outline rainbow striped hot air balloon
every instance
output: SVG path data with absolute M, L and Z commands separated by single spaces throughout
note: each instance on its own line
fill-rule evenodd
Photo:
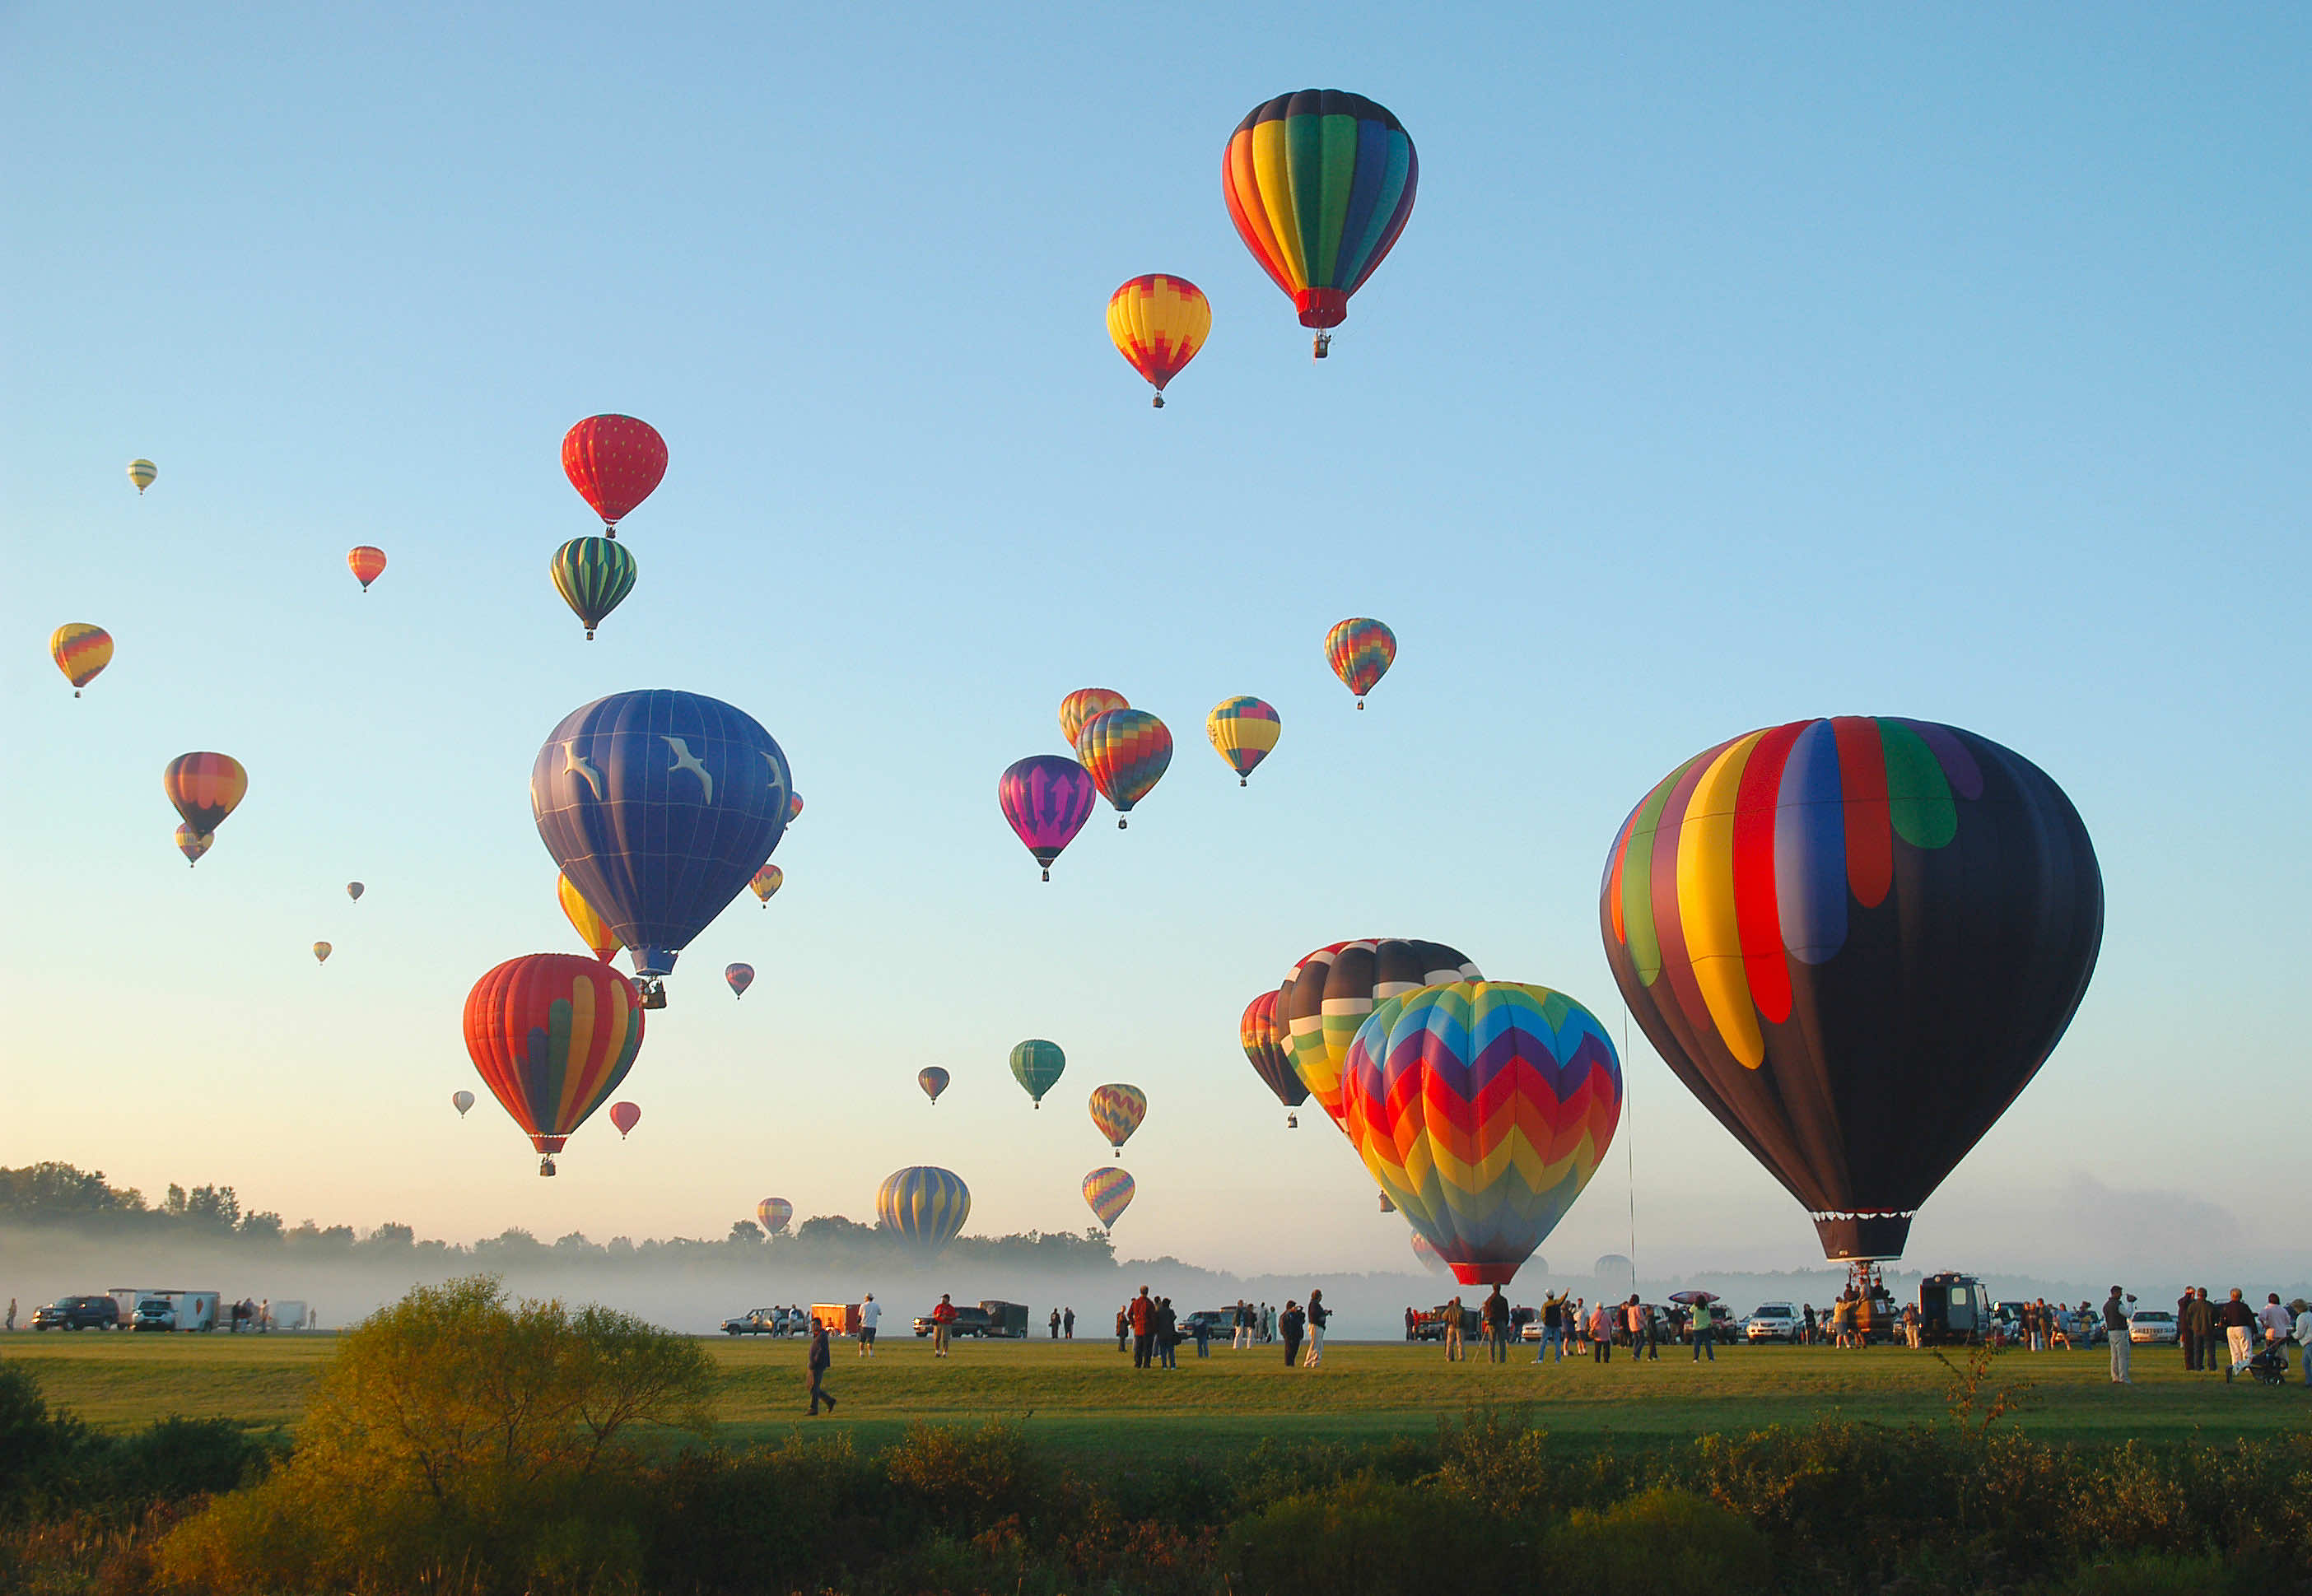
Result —
M 932 1066 L 919 1071 L 917 1078 L 919 1087 L 934 1105 L 941 1093 L 946 1089 L 950 1081 L 950 1072 L 942 1067 Z
M 758 1218 L 766 1234 L 775 1235 L 784 1232 L 792 1219 L 794 1207 L 787 1199 L 768 1196 L 758 1203 L 757 1213 Z
M 1248 784 L 1248 775 L 1275 746 L 1281 736 L 1281 720 L 1274 708 L 1259 698 L 1243 695 L 1224 700 L 1207 714 L 1207 736 L 1214 748 L 1239 776 L 1240 788 Z
M 1115 290 L 1108 305 L 1107 325 L 1118 353 L 1154 388 L 1153 407 L 1163 408 L 1165 385 L 1195 358 L 1209 334 L 1213 318 L 1209 302 L 1203 292 L 1183 277 L 1152 273 L 1131 279 Z
M 1293 1068 L 1285 1038 L 1277 1018 L 1278 990 L 1267 990 L 1257 995 L 1247 1007 L 1240 1017 L 1240 1043 L 1246 1058 L 1260 1078 L 1288 1111 L 1287 1129 L 1297 1129 L 1297 1107 L 1307 1100 L 1309 1092 Z
M 1145 1119 L 1148 1099 L 1139 1087 L 1125 1084 L 1110 1084 L 1096 1087 L 1089 1097 L 1089 1112 L 1094 1124 L 1116 1152 L 1121 1153 L 1124 1144 Z
M 1328 633 L 1325 643 L 1327 660 L 1333 671 L 1356 697 L 1358 710 L 1363 709 L 1363 699 L 1390 667 L 1397 652 L 1397 641 L 1392 631 L 1381 622 L 1366 617 L 1353 617 L 1336 624 Z
M 1118 829 L 1125 829 L 1127 813 L 1152 789 L 1169 767 L 1173 750 L 1172 737 L 1161 720 L 1144 711 L 1127 709 L 1107 711 L 1085 723 L 1076 747 L 1079 760 L 1118 815 Z
M 1360 1026 L 1379 1003 L 1428 985 L 1483 979 L 1478 968 L 1457 949 L 1442 944 L 1411 939 L 1382 938 L 1341 942 L 1312 952 L 1293 966 L 1278 990 L 1275 1015 L 1289 1048 L 1295 1074 L 1335 1123 L 1344 1128 L 1341 1077 L 1351 1044 Z
M 936 1257 L 959 1233 L 969 1214 L 970 1194 L 965 1183 L 950 1171 L 933 1166 L 912 1166 L 894 1172 L 883 1181 L 875 1199 L 880 1224 L 895 1234 L 921 1258 Z
M 1133 1200 L 1136 1191 L 1134 1178 L 1121 1168 L 1108 1166 L 1094 1170 L 1084 1177 L 1082 1189 L 1085 1200 L 1105 1228 L 1110 1230 Z
M 52 658 L 74 689 L 74 696 L 82 697 L 81 690 L 109 665 L 114 655 L 114 642 L 109 633 L 101 627 L 83 623 L 70 623 L 57 628 L 50 639 Z
M 555 1174 L 552 1156 L 617 1087 L 631 1068 L 644 1034 L 643 1000 L 634 985 L 604 962 L 571 954 L 536 954 L 507 961 L 483 976 L 469 994 L 464 1015 L 465 1040 L 477 1072 L 540 1155 L 540 1175 Z
M 1617 1056 L 1602 1025 L 1581 1003 L 1547 988 L 1503 982 L 1459 981 L 1424 988 L 1379 1004 L 1357 1032 L 1343 1076 L 1344 1128 L 1380 1190 L 1466 1284 L 1507 1284 L 1564 1215 L 1598 1168 L 1618 1125 L 1624 1089 Z

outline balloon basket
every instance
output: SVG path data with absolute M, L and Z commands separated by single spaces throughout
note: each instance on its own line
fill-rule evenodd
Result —
M 1165 406 L 1165 400 L 1160 391 L 1152 397 L 1152 408 L 1162 409 Z
M 81 689 L 75 688 L 74 695 L 76 699 L 81 698 L 83 694 Z
M 1245 788 L 1248 786 L 1248 778 L 1240 776 L 1239 783 L 1240 789 Z
M 556 1176 L 557 1171 L 552 1156 L 541 1156 L 539 1172 L 540 1176 L 548 1178 Z
M 1042 869 L 1041 876 L 1041 881 L 1048 883 L 1050 879 L 1048 866 Z
M 584 635 L 586 641 L 594 641 L 595 633 L 593 628 L 586 628 Z
M 1127 829 L 1128 825 L 1127 820 L 1124 816 L 1119 816 L 1117 823 L 1117 829 L 1122 830 Z
M 1318 333 L 1313 341 L 1312 360 L 1323 360 L 1328 358 L 1332 336 L 1328 333 Z
M 1298 1126 L 1297 1113 L 1288 1112 L 1287 1122 L 1287 1129 L 1297 1129 Z

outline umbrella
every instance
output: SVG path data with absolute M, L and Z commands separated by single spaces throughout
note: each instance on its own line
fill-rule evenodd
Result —
M 1668 1301 L 1688 1305 L 1700 1302 L 1715 1302 L 1721 1300 L 1716 1294 L 1700 1290 L 1687 1290 L 1671 1294 Z

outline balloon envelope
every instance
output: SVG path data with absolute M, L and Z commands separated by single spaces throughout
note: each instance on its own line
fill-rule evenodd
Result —
M 1078 759 L 1091 776 L 1099 791 L 1117 812 L 1121 829 L 1124 816 L 1153 788 L 1168 768 L 1174 749 L 1171 736 L 1160 719 L 1144 711 L 1127 709 L 1107 711 L 1084 725 L 1077 744 Z
M 1031 1039 L 1016 1044 L 1010 1053 L 1010 1068 L 1020 1086 L 1029 1092 L 1036 1107 L 1040 1107 L 1040 1099 L 1059 1078 L 1065 1067 L 1064 1054 L 1057 1044 L 1042 1039 Z
M 785 756 L 766 731 L 743 711 L 704 695 L 662 689 L 617 693 L 574 710 L 550 735 L 532 767 L 531 801 L 539 835 L 565 874 L 633 955 L 638 975 L 663 976 L 682 949 L 747 885 L 783 835 L 792 781 Z
M 1344 1127 L 1341 1077 L 1356 1032 L 1379 1003 L 1427 985 L 1483 979 L 1476 966 L 1457 949 L 1441 944 L 1407 939 L 1383 938 L 1338 943 L 1312 952 L 1292 968 L 1278 991 L 1276 1012 L 1297 1076 L 1336 1124 Z
M 1082 1191 L 1085 1200 L 1105 1228 L 1111 1228 L 1130 1204 L 1136 1191 L 1136 1184 L 1133 1177 L 1121 1168 L 1110 1166 L 1091 1171 L 1083 1180 Z
M 1397 650 L 1394 632 L 1380 621 L 1359 617 L 1338 622 L 1327 635 L 1326 652 L 1329 666 L 1356 698 L 1361 710 L 1364 697 L 1391 666 Z
M 1430 1274 L 1442 1278 L 1451 1276 L 1451 1268 L 1439 1254 L 1435 1247 L 1417 1230 L 1411 1233 L 1412 1249 L 1416 1258 Z
M 630 594 L 638 575 L 638 563 L 626 547 L 609 539 L 591 536 L 570 540 L 558 548 L 549 561 L 549 575 L 556 589 L 584 628 L 587 639 L 591 641 L 600 623 Z
M 1156 389 L 1155 406 L 1161 408 L 1166 384 L 1192 361 L 1208 336 L 1212 321 L 1211 305 L 1203 292 L 1184 278 L 1160 274 L 1138 276 L 1119 286 L 1111 296 L 1107 311 L 1108 330 L 1119 353 Z
M 130 462 L 127 469 L 127 475 L 141 495 L 157 478 L 157 467 L 150 459 L 137 458 Z
M 607 963 L 613 959 L 622 945 L 600 914 L 596 912 L 565 875 L 557 875 L 556 896 L 559 906 L 584 945 L 600 960 Z
M 880 1222 L 923 1256 L 936 1255 L 954 1239 L 968 1218 L 970 1207 L 969 1189 L 951 1172 L 933 1166 L 912 1166 L 893 1173 L 884 1180 L 877 1194 L 876 1209 Z
M 1364 284 L 1400 237 L 1413 207 L 1418 182 L 1418 160 L 1408 135 L 1391 112 L 1363 96 L 1344 92 L 1311 90 L 1275 97 L 1249 111 L 1231 135 L 1222 161 L 1223 195 L 1232 222 L 1249 252 L 1293 302 L 1302 326 L 1321 329 L 1336 326 L 1345 318 L 1348 299 Z
M 330 943 L 324 941 L 317 941 L 312 946 L 312 953 L 318 964 L 325 964 L 333 950 Z
M 1073 691 L 1061 702 L 1058 715 L 1064 739 L 1072 749 L 1076 746 L 1083 726 L 1093 718 L 1112 710 L 1129 708 L 1128 700 L 1121 693 L 1108 688 L 1090 687 Z
M 470 991 L 464 1010 L 464 1034 L 469 1055 L 486 1086 L 541 1154 L 559 1152 L 568 1138 L 609 1098 L 630 1070 L 643 1040 L 644 1020 L 641 995 L 625 977 L 596 959 L 565 954 L 535 954 L 507 961 L 486 974 Z
M 476 1100 L 474 1094 L 470 1090 L 460 1089 L 452 1093 L 451 1101 L 460 1118 L 464 1117 L 473 1105 Z
M 766 904 L 769 900 L 784 884 L 784 870 L 775 864 L 765 864 L 751 878 L 749 885 L 760 901 Z
M 741 998 L 755 978 L 755 971 L 751 965 L 744 963 L 733 963 L 726 966 L 725 977 L 736 998 Z
M 999 780 L 998 800 L 1007 821 L 1043 869 L 1043 879 L 1049 880 L 1049 868 L 1082 829 L 1091 810 L 1096 789 L 1090 774 L 1074 760 L 1043 754 L 1020 760 L 1006 769 Z
M 793 1205 L 786 1199 L 769 1196 L 758 1203 L 757 1213 L 758 1220 L 767 1234 L 775 1235 L 784 1231 L 793 1217 Z
M 357 902 L 363 895 L 365 891 L 364 884 L 357 881 L 346 883 L 346 890 L 349 898 Z
M 1344 1128 L 1382 1192 L 1435 1248 L 1463 1284 L 1507 1284 L 1563 1217 L 1596 1171 L 1618 1123 L 1624 1093 L 1618 1059 L 1601 1025 L 1579 1003 L 1547 988 L 1502 982 L 1462 981 L 1423 988 L 1379 1004 L 1355 1035 L 1343 1077 Z
M 787 819 L 790 825 L 798 818 L 804 808 L 804 801 L 799 793 L 791 793 L 788 799 Z
M 1207 715 L 1207 737 L 1224 761 L 1240 776 L 1240 787 L 1247 784 L 1249 774 L 1275 746 L 1281 735 L 1281 720 L 1275 710 L 1263 700 L 1247 695 L 1225 699 Z
M 52 658 L 75 690 L 74 695 L 107 667 L 114 656 L 114 642 L 109 633 L 101 627 L 86 623 L 70 623 L 57 628 L 50 639 Z
M 612 1104 L 609 1112 L 609 1118 L 624 1140 L 639 1121 L 643 1114 L 638 1105 L 631 1102 L 623 1101 Z
M 1141 1088 L 1123 1083 L 1099 1086 L 1090 1095 L 1089 1112 L 1094 1125 L 1117 1152 L 1144 1120 L 1148 1099 Z
M 1899 1257 L 1914 1214 L 2039 1070 L 2076 1012 L 2097 959 L 2104 915 L 2100 871 L 2086 828 L 2061 788 L 2027 760 L 1991 740 L 1949 726 L 1896 718 L 1846 717 L 1791 722 L 1738 737 L 1695 756 L 1660 782 L 1625 821 L 1607 863 L 1599 911 L 1606 952 L 1633 1017 L 1683 1083 L 1811 1213 L 1829 1258 Z
M 660 484 L 668 466 L 668 451 L 662 437 L 644 421 L 620 414 L 603 414 L 582 420 L 569 429 L 562 443 L 562 458 L 565 474 L 574 486 L 608 528 L 613 528 Z
M 942 1067 L 926 1067 L 919 1072 L 917 1077 L 919 1086 L 934 1104 L 941 1095 L 949 1086 L 950 1079 L 950 1072 Z
M 249 777 L 238 761 L 222 754 L 201 752 L 183 754 L 170 762 L 164 772 L 164 790 L 185 823 L 199 833 L 211 833 L 234 810 L 246 794 Z
M 386 554 L 373 545 L 357 545 L 349 551 L 346 557 L 349 569 L 356 578 L 363 592 L 366 592 L 371 584 L 382 573 L 388 563 Z
M 189 865 L 195 864 L 215 843 L 215 833 L 197 831 L 190 824 L 180 823 L 176 829 L 176 845 L 188 859 Z
M 1307 1100 L 1309 1091 L 1293 1068 L 1284 1033 L 1277 1020 L 1278 990 L 1271 990 L 1261 992 L 1248 1005 L 1240 1018 L 1240 1042 L 1245 1056 L 1263 1082 L 1288 1110 L 1295 1109 Z

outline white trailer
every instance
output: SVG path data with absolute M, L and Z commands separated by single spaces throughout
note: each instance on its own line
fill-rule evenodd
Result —
M 216 1327 L 221 1294 L 215 1289 L 198 1290 L 181 1288 L 113 1288 L 109 1292 L 123 1307 L 124 1322 L 133 1324 L 136 1304 L 154 1298 L 167 1301 L 172 1308 L 176 1330 L 212 1330 Z

